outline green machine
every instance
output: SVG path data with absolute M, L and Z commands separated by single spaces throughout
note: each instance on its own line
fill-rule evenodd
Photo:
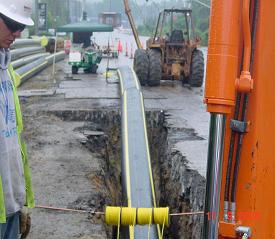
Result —
M 69 54 L 69 63 L 72 67 L 72 74 L 77 74 L 80 67 L 84 69 L 82 70 L 86 73 L 96 73 L 98 66 L 102 59 L 102 52 L 99 50 L 92 48 L 83 48 L 82 44 L 79 45 L 73 44 Z
M 102 57 L 102 52 L 97 45 L 91 42 L 91 38 L 94 32 L 112 32 L 114 28 L 110 25 L 100 24 L 94 24 L 85 20 L 79 22 L 65 25 L 58 28 L 58 32 L 66 32 L 73 33 L 73 42 L 72 46 L 70 50 L 69 59 L 69 63 L 72 67 L 72 74 L 77 74 L 79 69 L 82 68 L 85 73 L 96 73 L 98 65 L 101 61 Z M 83 17 L 84 20 L 87 17 Z

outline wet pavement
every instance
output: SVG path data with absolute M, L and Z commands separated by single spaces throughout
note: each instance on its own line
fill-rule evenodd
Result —
M 84 111 L 109 109 L 119 111 L 120 105 L 118 77 L 115 72 L 110 72 L 110 78 L 106 79 L 106 67 L 118 67 L 124 65 L 132 65 L 131 52 L 135 50 L 134 37 L 117 32 L 110 34 L 95 34 L 96 43 L 108 44 L 108 38 L 115 46 L 119 39 L 124 47 L 124 52 L 116 59 L 103 59 L 96 75 L 90 74 L 85 74 L 80 71 L 77 75 L 71 75 L 71 69 L 66 60 L 58 63 L 56 77 L 50 76 L 53 69 L 49 68 L 20 87 L 19 94 L 23 102 L 23 113 L 25 113 L 25 120 L 30 119 L 33 123 L 27 123 L 26 129 L 31 135 L 29 139 L 32 152 L 31 158 L 35 163 L 31 163 L 38 203 L 59 206 L 65 205 L 69 197 L 70 203 L 78 199 L 73 192 L 78 190 L 77 186 L 73 187 L 62 193 L 64 185 L 58 184 L 53 187 L 46 185 L 54 185 L 56 181 L 68 180 L 66 187 L 73 185 L 82 185 L 81 194 L 93 194 L 96 189 L 86 178 L 89 173 L 89 178 L 94 177 L 93 172 L 96 176 L 101 170 L 101 164 L 96 155 L 90 155 L 86 151 L 82 156 L 82 151 L 78 151 L 70 141 L 65 139 L 79 140 L 82 136 L 77 133 L 75 129 L 83 127 L 83 122 L 65 123 L 66 127 L 64 129 L 64 122 L 54 117 L 48 118 L 38 113 L 43 111 L 80 110 Z M 142 87 L 146 111 L 155 110 L 161 110 L 165 112 L 167 125 L 173 133 L 170 140 L 174 142 L 173 149 L 179 151 L 186 160 L 188 167 L 205 177 L 206 169 L 208 138 L 209 116 L 203 103 L 203 88 L 191 88 L 187 85 L 183 87 L 180 81 L 162 81 L 159 87 Z M 47 213 L 47 219 L 44 226 L 35 224 L 30 239 L 50 238 L 54 239 L 65 238 L 106 238 L 101 225 L 96 223 L 88 230 L 90 221 L 86 219 L 86 215 L 78 215 L 56 216 L 60 214 Z M 75 169 L 74 179 L 70 177 L 71 167 L 76 157 L 78 161 L 83 160 L 80 168 Z M 34 217 L 38 224 L 44 221 L 45 212 L 34 211 Z M 62 148 L 62 157 L 56 160 L 56 152 Z M 46 144 L 48 150 L 39 148 L 40 144 Z M 83 178 L 77 173 L 80 169 L 85 174 Z M 42 120 L 41 124 L 35 125 L 33 120 Z M 126 41 L 128 48 L 128 56 L 125 56 Z M 62 230 L 58 229 L 64 224 L 68 225 Z M 64 166 L 65 159 L 71 162 Z M 147 38 L 142 38 L 144 46 Z M 78 228 L 74 225 L 78 223 L 82 225 Z M 47 232 L 43 232 L 46 227 L 50 228 Z M 50 232 L 51 228 L 55 228 L 51 235 Z M 202 49 L 205 55 L 207 49 Z M 43 156 L 48 160 L 42 161 Z M 31 116 L 36 112 L 35 118 Z M 64 176 L 57 177 L 59 173 Z

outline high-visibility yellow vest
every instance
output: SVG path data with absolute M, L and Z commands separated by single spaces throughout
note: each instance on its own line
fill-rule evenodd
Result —
M 16 89 L 18 85 L 18 82 L 20 82 L 20 78 L 14 71 L 11 65 L 9 65 L 8 69 L 8 73 L 11 80 L 12 80 L 13 92 L 15 107 L 16 115 L 17 131 L 19 144 L 21 151 L 25 181 L 26 193 L 26 206 L 29 208 L 34 208 L 35 206 L 34 195 L 32 187 L 31 176 L 31 174 L 28 162 L 27 154 L 26 145 L 21 139 L 21 134 L 23 130 L 23 122 L 22 117 L 19 100 Z M 0 223 L 5 223 L 6 221 L 6 216 L 5 205 L 3 189 L 1 177 L 0 175 Z

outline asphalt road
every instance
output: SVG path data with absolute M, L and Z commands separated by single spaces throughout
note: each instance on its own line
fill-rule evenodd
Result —
M 80 71 L 78 75 L 71 77 L 70 68 L 66 60 L 58 63 L 55 77 L 51 76 L 52 71 L 50 67 L 21 86 L 19 92 L 21 96 L 23 112 L 25 119 L 26 136 L 29 147 L 30 163 L 32 168 L 37 204 L 61 207 L 69 207 L 76 202 L 87 202 L 83 198 L 87 197 L 97 202 L 98 194 L 105 187 L 100 180 L 95 184 L 95 180 L 102 170 L 102 160 L 96 154 L 92 154 L 84 147 L 80 146 L 79 142 L 83 136 L 78 130 L 84 127 L 85 123 L 80 121 L 70 122 L 65 122 L 54 116 L 49 116 L 46 112 L 51 111 L 80 110 L 84 111 L 109 109 L 117 111 L 120 107 L 119 87 L 115 73 L 106 81 L 105 74 L 107 65 L 114 67 L 125 65 L 132 65 L 133 61 L 130 57 L 135 48 L 134 40 L 132 36 L 115 31 L 111 34 L 95 34 L 95 41 L 102 45 L 108 44 L 108 38 L 115 46 L 120 39 L 123 50 L 118 59 L 103 59 L 96 75 L 84 74 Z M 175 82 L 163 81 L 159 87 L 143 87 L 146 110 L 160 110 L 165 111 L 167 118 L 167 126 L 171 132 L 169 140 L 171 141 L 173 149 L 179 151 L 186 161 L 189 168 L 198 172 L 199 175 L 205 176 L 206 172 L 207 148 L 209 116 L 203 103 L 203 88 L 182 87 L 181 82 Z M 80 238 L 84 239 L 99 238 L 106 238 L 105 228 L 98 220 L 94 221 L 89 220 L 84 214 L 50 212 L 46 210 L 34 209 L 33 213 L 33 226 L 29 239 L 43 239 Z M 128 56 L 125 56 L 126 42 L 128 49 Z M 144 46 L 147 38 L 142 38 Z M 206 49 L 202 50 L 206 55 Z

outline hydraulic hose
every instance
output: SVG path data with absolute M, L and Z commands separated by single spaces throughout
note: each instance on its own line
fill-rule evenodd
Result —
M 224 197 L 224 220 L 227 221 L 228 221 L 228 206 L 230 195 L 230 189 L 231 175 L 233 163 L 233 157 L 235 145 L 235 140 L 236 134 L 232 129 L 230 137 L 230 143 L 229 150 L 227 167 L 226 176 L 225 188 Z M 239 93 L 237 93 L 236 100 L 236 105 L 234 113 L 234 119 L 238 119 L 239 112 L 240 110 L 241 94 Z
M 236 154 L 236 158 L 234 167 L 233 178 L 231 193 L 231 207 L 232 217 L 231 222 L 235 222 L 236 197 L 236 193 L 239 170 L 241 153 L 241 150 L 244 138 L 244 134 L 240 133 L 238 137 L 238 140 Z M 254 60 L 254 54 L 256 35 L 257 22 L 259 7 L 259 2 L 260 1 L 256 0 L 254 2 L 254 11 L 252 23 L 252 50 L 250 54 L 250 65 L 248 70 L 252 71 L 253 64 Z M 242 111 L 241 120 L 242 122 L 246 122 L 246 118 L 249 99 L 249 94 L 245 93 L 243 97 Z M 246 59 L 245 57 L 244 61 L 244 65 L 245 63 Z
M 237 179 L 239 170 L 240 162 L 241 150 L 243 142 L 244 134 L 239 134 L 238 137 L 238 143 L 237 147 L 235 164 L 234 166 L 233 181 L 231 195 L 231 202 L 234 203 L 236 202 L 236 193 Z M 246 118 L 248 101 L 248 94 L 245 94 L 244 97 L 243 103 L 243 107 L 241 121 L 245 122 Z
M 205 103 L 207 103 L 207 109 L 211 114 L 209 142 L 207 169 L 207 183 L 205 201 L 205 211 L 203 235 L 203 239 L 214 239 L 218 238 L 219 224 L 220 197 L 222 174 L 224 133 L 226 118 L 231 113 L 236 101 L 236 91 L 235 82 L 238 74 L 239 64 L 240 47 L 241 41 L 240 36 L 241 30 L 239 24 L 241 16 L 241 4 L 239 1 L 231 0 L 226 1 L 212 0 L 208 55 L 208 64 L 205 88 Z
M 230 142 L 229 152 L 228 159 L 228 165 L 226 175 L 225 193 L 224 195 L 225 201 L 228 201 L 230 196 L 229 193 L 230 184 L 231 178 L 231 171 L 233 163 L 233 155 L 234 151 L 235 139 L 236 133 L 233 131 L 231 131 Z M 238 93 L 236 97 L 236 105 L 234 113 L 234 119 L 238 119 L 239 111 L 240 110 L 241 94 Z
M 251 34 L 249 18 L 250 8 L 250 0 L 243 0 L 243 9 L 242 13 L 243 29 L 244 35 L 243 33 L 244 39 L 244 52 L 243 67 L 243 71 L 250 71 L 251 52 Z

